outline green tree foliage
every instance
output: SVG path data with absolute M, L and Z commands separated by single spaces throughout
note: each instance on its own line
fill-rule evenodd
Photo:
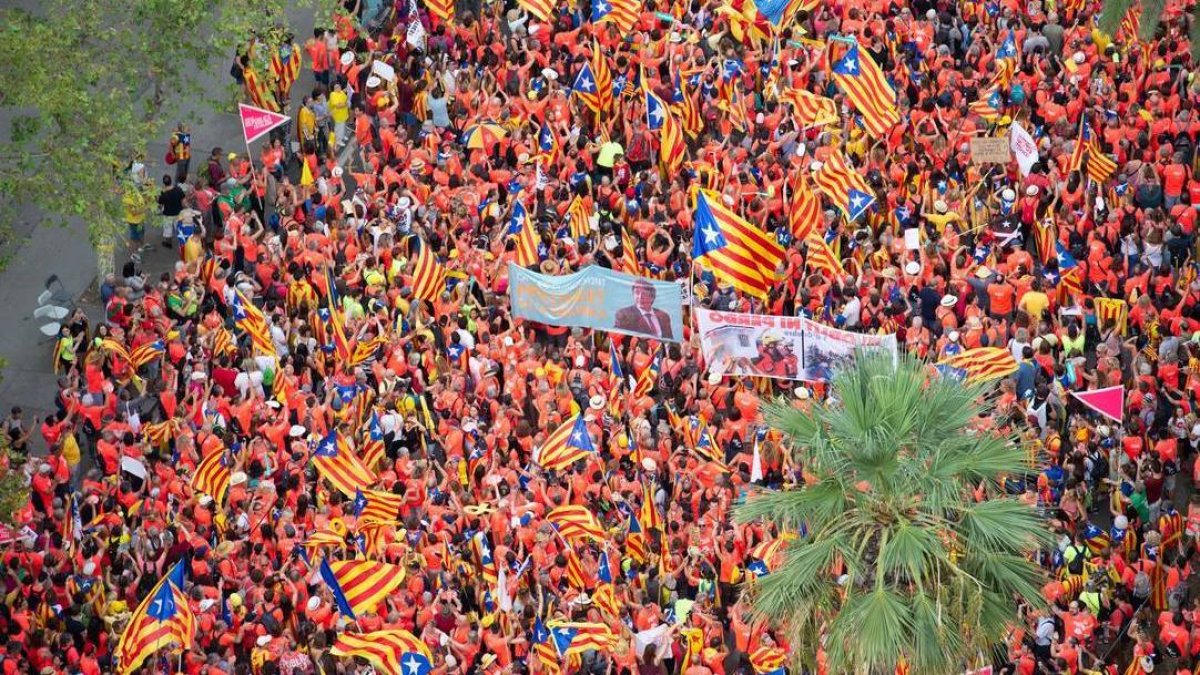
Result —
M 1138 38 L 1143 41 L 1154 40 L 1167 0 L 1104 0 L 1099 21 L 1099 29 L 1110 35 L 1116 35 L 1121 21 L 1132 6 L 1139 13 Z M 1193 13 L 1190 30 L 1190 46 L 1193 60 L 1200 60 L 1200 3 L 1193 5 Z
M 11 122 L 7 130 L 0 128 L 5 150 L 0 156 L 0 193 L 9 197 L 1 202 L 0 222 L 12 218 L 15 208 L 31 204 L 60 223 L 75 217 L 86 222 L 94 239 L 120 230 L 123 168 L 178 115 L 181 100 L 204 90 L 204 80 L 227 73 L 235 51 L 254 36 L 283 25 L 285 0 L 41 0 L 0 9 L 0 109 Z M 331 0 L 304 0 L 310 5 L 332 6 Z M 230 98 L 212 101 L 217 106 L 228 105 Z
M 804 412 L 780 402 L 766 407 L 767 422 L 783 432 L 792 459 L 817 479 L 797 489 L 752 494 L 735 513 L 739 522 L 766 520 L 785 532 L 808 532 L 787 545 L 782 566 L 756 583 L 750 595 L 754 609 L 793 638 L 798 657 L 811 667 L 819 644 L 824 645 L 831 673 L 892 674 L 899 659 L 905 659 L 913 672 L 931 675 L 962 673 L 964 665 L 1002 640 L 1008 623 L 1017 620 L 1015 597 L 1038 603 L 1044 577 L 1029 555 L 1054 539 L 1034 510 L 1003 493 L 1002 477 L 1031 471 L 1028 455 L 1010 438 L 973 434 L 967 427 L 978 415 L 992 413 L 986 389 L 929 376 L 927 365 L 905 357 L 894 371 L 891 359 L 867 358 L 836 376 L 832 389 L 837 400 Z M 988 499 L 977 502 L 971 493 L 982 485 Z M 834 573 L 844 564 L 844 576 Z

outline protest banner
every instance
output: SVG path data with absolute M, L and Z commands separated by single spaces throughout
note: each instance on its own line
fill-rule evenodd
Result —
M 1040 157 L 1036 141 L 1019 123 L 1014 123 L 1011 128 L 1009 137 L 1011 150 L 1019 166 L 1022 176 L 1028 176 L 1033 167 Z
M 510 296 L 515 316 L 553 325 L 584 327 L 668 341 L 680 341 L 682 334 L 682 291 L 680 285 L 616 272 L 592 265 L 572 274 L 561 276 L 544 275 L 510 264 Z
M 696 309 L 697 331 L 709 372 L 735 376 L 744 375 L 797 380 L 828 381 L 835 370 L 850 365 L 853 361 L 856 349 L 885 351 L 897 358 L 897 343 L 895 335 L 871 335 L 839 330 L 804 318 L 743 314 Z
M 1007 163 L 1010 158 L 1010 146 L 1008 137 L 979 137 L 970 139 L 971 160 L 976 163 Z

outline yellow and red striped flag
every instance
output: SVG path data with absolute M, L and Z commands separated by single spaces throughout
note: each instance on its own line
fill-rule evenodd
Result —
M 293 43 L 276 48 L 271 56 L 270 65 L 271 72 L 277 83 L 279 93 L 285 100 L 300 72 L 302 58 L 299 46 Z
M 985 91 L 982 98 L 977 101 L 971 102 L 968 107 L 969 111 L 979 115 L 989 122 L 997 118 L 1002 114 L 1004 107 L 1004 100 L 998 84 Z
M 820 236 L 810 236 L 807 241 L 807 265 L 812 270 L 817 270 L 833 278 L 840 279 L 845 276 L 846 272 L 839 258 L 825 241 Z
M 670 112 L 666 113 L 661 131 L 660 142 L 660 161 L 662 168 L 672 175 L 681 170 L 687 155 L 687 147 L 683 128 Z
M 356 535 L 356 542 L 361 540 L 360 546 L 368 558 L 379 558 L 386 554 L 387 546 L 396 539 L 397 528 L 401 526 L 400 521 L 387 521 L 361 520 L 355 525 Z
M 321 553 L 322 548 L 330 547 L 337 550 L 343 550 L 347 547 L 346 536 L 349 530 L 340 518 L 333 518 L 327 526 L 318 529 L 310 534 L 303 543 L 303 547 L 310 560 L 316 557 Z
M 409 238 L 410 247 L 416 244 L 417 249 L 413 255 L 413 267 L 411 284 L 412 294 L 416 298 L 433 302 L 446 290 L 446 270 L 437 260 L 435 255 L 429 246 L 415 235 Z
M 774 646 L 764 646 L 759 647 L 750 654 L 750 661 L 756 675 L 765 675 L 778 671 L 783 668 L 787 661 L 787 654 L 784 650 Z
M 622 244 L 622 269 L 625 273 L 643 277 L 643 272 L 636 251 L 636 246 L 633 240 L 630 227 L 623 227 L 621 236 Z
M 763 541 L 753 547 L 748 554 L 748 558 L 759 562 L 748 565 L 747 570 L 758 577 L 765 576 L 777 569 L 782 562 L 782 546 L 795 538 L 795 534 L 785 533 L 777 537 Z
M 596 451 L 585 421 L 581 415 L 575 415 L 564 423 L 547 437 L 536 457 L 537 464 L 546 470 L 564 470 L 576 462 L 594 455 Z
M 432 671 L 431 654 L 426 644 L 408 631 L 401 629 L 389 629 L 365 633 L 342 633 L 330 650 L 331 655 L 345 657 L 357 657 L 365 659 L 375 667 L 377 671 L 386 675 L 422 675 Z
M 163 356 L 165 352 L 165 345 L 160 339 L 155 341 L 138 346 L 129 355 L 129 361 L 131 366 L 136 370 L 146 365 Z
M 202 492 L 208 495 L 219 505 L 223 503 L 230 484 L 231 474 L 230 470 L 225 464 L 224 459 L 226 452 L 225 447 L 221 447 L 201 460 L 197 466 L 195 474 L 192 478 L 191 485 L 194 491 Z
M 313 454 L 313 462 L 321 476 L 328 480 L 334 487 L 347 496 L 354 497 L 358 491 L 366 488 L 375 482 L 376 476 L 362 464 L 347 442 L 337 431 L 333 429 L 318 445 Z
M 968 350 L 939 362 L 935 364 L 940 372 L 962 379 L 969 383 L 982 382 L 1007 376 L 1017 371 L 1018 365 L 1012 354 L 1008 349 L 996 347 L 981 347 Z
M 654 492 L 650 483 L 643 483 L 643 498 L 641 506 L 640 523 L 646 530 L 657 530 L 663 533 L 664 529 L 663 520 L 654 500 Z
M 1140 27 L 1140 14 L 1141 10 L 1140 3 L 1130 3 L 1130 4 L 1125 14 L 1120 21 L 1118 34 L 1122 36 L 1127 43 L 1132 43 L 1140 41 L 1139 31 Z
M 637 374 L 635 380 L 634 388 L 632 393 L 635 398 L 639 398 L 649 395 L 657 383 L 661 372 L 661 352 L 657 351 L 652 359 Z
M 272 357 L 276 356 L 274 344 L 270 336 L 265 316 L 240 290 L 236 290 L 231 306 L 236 325 L 250 336 L 252 345 L 258 353 Z
M 844 215 L 850 221 L 856 220 L 872 206 L 877 199 L 864 178 L 849 164 L 841 150 L 834 150 L 814 174 L 814 180 L 817 186 Z
M 389 341 L 386 335 L 382 334 L 374 337 L 356 342 L 350 356 L 347 360 L 346 366 L 353 367 L 361 364 L 373 357 L 380 348 L 387 346 Z
M 592 22 L 596 24 L 608 22 L 614 23 L 622 33 L 628 33 L 636 22 L 641 10 L 640 3 L 636 0 L 596 0 L 591 3 L 592 13 Z
M 130 354 L 123 344 L 112 338 L 103 338 L 100 343 L 100 347 L 109 353 L 114 355 L 127 362 L 130 362 Z
M 137 670 L 148 657 L 161 649 L 170 647 L 189 648 L 194 638 L 196 627 L 195 617 L 190 608 L 187 596 L 175 583 L 182 583 L 184 572 L 180 562 L 170 572 L 164 576 L 138 606 L 125 628 L 113 653 L 117 674 L 126 675 Z
M 243 73 L 245 92 L 252 105 L 259 108 L 274 112 L 279 112 L 279 107 L 273 94 L 270 89 L 253 68 L 246 68 Z
M 666 104 L 645 86 L 645 80 L 643 77 L 643 88 L 645 95 L 645 103 L 648 129 L 653 132 L 657 131 L 659 136 L 660 165 L 670 174 L 678 172 L 682 165 L 686 155 L 686 143 L 683 138 L 683 133 L 682 129 Z
M 590 234 L 590 215 L 581 197 L 577 195 L 572 200 L 565 214 L 568 226 L 568 230 L 572 238 L 578 240 L 585 238 Z
M 718 278 L 724 279 L 743 292 L 764 299 L 775 282 L 776 269 L 784 257 L 784 250 L 775 239 L 737 215 L 724 204 L 719 194 L 699 189 L 695 191 L 694 227 L 692 257 L 697 260 L 702 259 Z
M 369 469 L 374 470 L 386 457 L 386 451 L 383 431 L 376 411 L 372 410 L 370 416 L 367 420 L 363 430 L 359 430 L 362 435 L 362 456 L 363 464 Z
M 577 554 L 570 544 L 566 544 L 563 549 L 563 553 L 565 560 L 565 572 L 568 582 L 571 586 L 580 590 L 586 590 L 592 587 L 592 579 L 586 572 Z
M 792 182 L 788 203 L 788 216 L 789 228 L 794 240 L 801 242 L 808 240 L 810 236 L 821 233 L 822 217 L 819 199 L 803 179 L 797 179 Z
M 1077 171 L 1084 171 L 1084 165 L 1086 159 L 1086 173 L 1088 177 L 1099 183 L 1104 183 L 1115 173 L 1117 166 L 1114 161 L 1102 152 L 1087 122 L 1083 120 L 1068 166 L 1068 172 Z
M 645 533 L 636 514 L 630 513 L 628 527 L 625 539 L 625 543 L 626 553 L 634 562 L 641 563 L 645 562 L 647 558 L 647 543 Z
M 453 21 L 455 16 L 455 0 L 425 0 L 425 4 L 430 14 L 438 18 L 443 23 L 449 23 Z
M 558 653 L 564 657 L 582 653 L 593 650 L 600 651 L 610 651 L 615 644 L 617 637 L 609 626 L 603 623 L 581 622 L 552 621 L 547 624 Z
M 581 539 L 591 539 L 597 541 L 602 541 L 606 539 L 604 530 L 590 510 L 586 506 L 578 505 L 565 505 L 554 509 L 546 515 L 546 519 L 553 524 L 559 533 L 568 540 Z
M 686 84 L 677 71 L 674 76 L 674 89 L 672 97 L 672 109 L 679 117 L 683 130 L 690 138 L 695 139 L 704 128 L 704 124 L 696 98 L 688 90 Z
M 868 53 L 859 50 L 859 44 L 853 44 L 833 66 L 833 78 L 862 117 L 869 136 L 878 137 L 886 135 L 901 120 L 896 104 L 896 94 L 881 70 Z
M 548 675 L 559 675 L 562 670 L 554 643 L 551 639 L 549 631 L 545 627 L 540 616 L 537 616 L 531 638 L 534 648 L 534 652 L 538 658 L 544 672 Z
M 1120 334 L 1125 335 L 1128 313 L 1128 304 L 1121 299 L 1099 297 L 1094 299 L 1095 314 L 1101 330 L 1105 330 L 1111 320 Z
M 516 264 L 522 267 L 528 267 L 535 264 L 539 261 L 538 245 L 539 239 L 538 234 L 528 216 L 527 212 L 522 209 L 523 219 L 516 237 Z
M 555 5 L 552 0 L 518 0 L 518 4 L 525 9 L 531 14 L 543 22 L 549 22 L 554 10 Z
M 334 561 L 322 560 L 319 570 L 320 575 L 330 589 L 341 612 L 351 618 L 373 611 L 376 606 L 403 583 L 406 569 L 402 566 L 369 561 Z
M 1056 221 L 1051 215 L 1035 223 L 1032 234 L 1040 261 L 1044 265 L 1056 257 L 1056 249 L 1058 233 Z
M 365 489 L 357 492 L 352 506 L 355 516 L 361 520 L 392 521 L 399 519 L 400 510 L 405 502 L 405 498 L 401 495 L 378 490 Z
M 596 112 L 602 114 L 612 111 L 614 104 L 613 79 L 607 58 L 603 53 L 597 40 L 593 38 L 592 52 L 590 60 L 591 71 L 595 79 L 597 106 Z
M 815 127 L 838 122 L 839 118 L 836 105 L 833 99 L 815 94 L 803 89 L 789 88 L 779 96 L 780 100 L 791 105 L 797 124 L 802 127 Z
M 236 347 L 231 333 L 223 327 L 218 327 L 215 332 L 213 344 L 213 354 L 216 356 L 222 356 L 236 353 Z
M 592 594 L 592 599 L 597 607 L 604 613 L 611 617 L 615 618 L 620 616 L 620 604 L 616 597 L 613 583 L 599 583 Z

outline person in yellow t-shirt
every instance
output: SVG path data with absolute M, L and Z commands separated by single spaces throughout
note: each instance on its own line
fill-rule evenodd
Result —
M 312 97 L 306 96 L 303 100 L 302 105 L 297 114 L 297 127 L 298 139 L 306 153 L 308 148 L 316 149 L 317 137 L 317 122 L 315 113 L 312 108 Z
M 1031 289 L 1022 296 L 1017 308 L 1025 312 L 1036 322 L 1041 319 L 1043 313 L 1049 306 L 1050 303 L 1048 295 L 1042 291 L 1042 284 L 1040 279 L 1034 279 L 1031 285 Z
M 130 250 L 135 250 L 143 246 L 145 231 L 145 222 L 148 211 L 147 198 L 136 184 L 130 184 L 126 188 L 122 197 L 123 214 L 127 229 L 128 243 Z
M 333 86 L 333 91 L 329 94 L 328 105 L 330 112 L 330 117 L 334 126 L 335 147 L 339 148 L 345 143 L 347 123 L 350 115 L 349 97 L 340 82 L 336 82 Z

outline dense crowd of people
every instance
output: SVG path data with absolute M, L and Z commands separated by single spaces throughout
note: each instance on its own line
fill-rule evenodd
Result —
M 245 50 L 233 68 L 251 103 L 292 116 L 249 158 L 177 128 L 157 205 L 127 196 L 131 246 L 124 268 L 101 283 L 104 317 L 69 316 L 52 358 L 61 383 L 53 415 L 33 420 L 15 408 L 4 422 L 11 468 L 30 476 L 30 500 L 1 559 L 0 673 L 119 673 L 114 653 L 131 616 L 167 573 L 183 568 L 182 597 L 195 615 L 194 644 L 151 653 L 141 672 L 302 674 L 366 673 L 367 661 L 330 653 L 340 634 L 401 627 L 424 642 L 436 675 L 551 672 L 730 675 L 790 668 L 787 635 L 755 619 L 740 592 L 778 531 L 731 522 L 731 507 L 751 489 L 752 449 L 759 446 L 766 487 L 798 486 L 804 475 L 761 421 L 762 401 L 782 395 L 802 409 L 829 395 L 825 383 L 710 376 L 688 326 L 677 344 L 525 321 L 510 314 L 507 266 L 519 256 L 513 209 L 520 204 L 537 230 L 537 270 L 560 275 L 592 264 L 667 280 L 695 278 L 691 303 L 719 310 L 809 317 L 847 330 L 896 334 L 902 349 L 934 362 L 984 345 L 1010 350 L 1020 368 L 998 382 L 998 414 L 977 420 L 978 433 L 1015 434 L 1037 467 L 1004 487 L 1044 513 L 1062 543 L 1043 555 L 1048 611 L 1017 597 L 1023 620 L 983 663 L 1002 673 L 1190 673 L 1200 651 L 1200 617 L 1189 574 L 1200 518 L 1191 461 L 1200 438 L 1200 284 L 1195 271 L 1197 96 L 1185 3 L 1169 0 L 1153 41 L 1141 42 L 1129 20 L 1114 37 L 1097 29 L 1097 1 L 810 3 L 777 27 L 746 3 L 643 1 L 628 30 L 592 18 L 606 9 L 562 4 L 544 21 L 526 4 L 349 3 L 330 29 Z M 703 186 L 787 248 L 767 296 L 744 294 L 692 259 L 692 187 Z M 877 199 L 872 210 L 851 222 L 824 197 L 819 236 L 840 256 L 845 275 L 815 271 L 789 216 L 789 191 L 836 151 L 845 154 Z M 894 89 L 901 120 L 884 135 L 869 134 L 829 71 L 849 39 L 880 66 Z M 349 618 L 319 572 L 322 561 L 369 559 L 401 566 L 406 577 L 374 610 Z M 337 488 L 310 459 L 331 434 L 365 457 L 376 482 L 358 487 L 396 497 L 394 521 L 366 531 L 361 494 Z M 607 647 L 564 658 L 539 651 L 543 621 L 605 623 L 617 638 Z M 567 470 L 545 471 L 533 459 L 550 432 L 581 413 L 597 451 Z M 647 127 L 645 88 L 688 119 L 683 168 L 662 170 L 659 131 Z M 1012 124 L 1029 132 L 1039 153 L 1033 166 L 972 161 L 972 138 L 1004 135 Z M 613 107 L 597 115 L 574 90 L 599 49 L 614 79 Z M 565 539 L 544 516 L 567 505 L 587 506 L 605 533 L 594 540 Z M 1129 390 L 1120 423 L 1078 403 L 1070 393 L 1118 385 Z M 836 119 L 804 124 L 784 93 L 796 89 L 835 99 Z M 138 252 L 156 222 L 178 262 L 159 274 L 144 274 Z M 431 300 L 413 294 L 414 259 L 432 250 L 447 282 Z M 195 489 L 197 465 L 219 452 L 230 479 L 226 495 Z M 693 418 L 707 428 L 727 467 L 686 451 Z M 657 357 L 659 372 L 647 392 L 612 373 L 642 374 Z M 583 233 L 566 225 L 576 197 L 589 215 Z M 506 574 L 509 598 L 497 599 L 496 567 Z M 247 329 L 246 312 L 262 314 L 262 335 Z M 1092 143 L 1085 167 L 1073 160 L 1083 142 Z M 301 63 L 316 84 L 300 93 Z M 1104 156 L 1117 168 L 1095 175 Z

